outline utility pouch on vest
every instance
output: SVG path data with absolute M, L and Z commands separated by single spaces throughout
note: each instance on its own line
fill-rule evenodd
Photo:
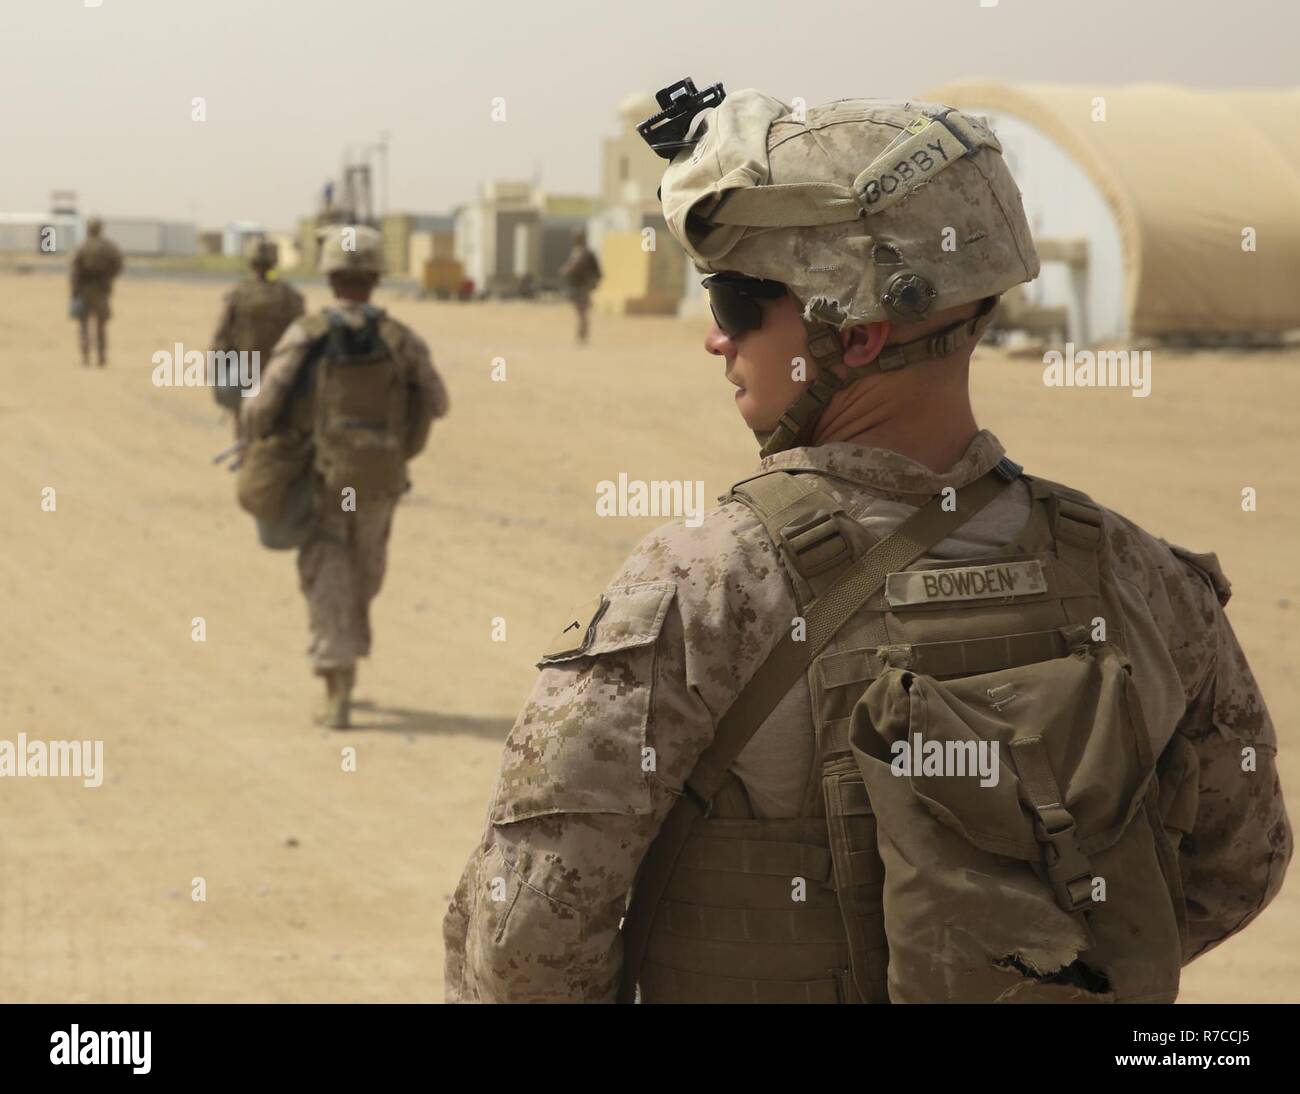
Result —
M 1177 995 L 1185 921 L 1176 857 L 1162 823 L 1152 750 L 1128 666 L 1110 644 L 1089 642 L 1081 627 L 1065 627 L 1068 655 L 979 675 L 944 680 L 900 668 L 888 668 L 870 685 L 852 712 L 850 742 L 877 820 L 877 843 L 884 869 L 883 912 L 889 952 L 888 991 L 893 1002 L 1171 1002 Z
M 380 333 L 381 311 L 370 309 L 365 325 L 357 330 L 347 325 L 338 313 L 329 313 L 329 326 L 323 353 L 317 367 L 315 441 L 316 468 L 328 493 L 336 497 L 347 488 L 355 490 L 357 502 L 400 495 L 406 488 L 404 438 L 407 413 L 406 387 L 395 357 Z

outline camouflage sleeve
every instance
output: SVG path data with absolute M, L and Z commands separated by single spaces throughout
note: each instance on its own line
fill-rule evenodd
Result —
M 426 445 L 433 421 L 444 416 L 449 408 L 449 398 L 444 384 L 434 367 L 427 344 L 416 333 L 408 331 L 403 347 L 403 353 L 408 369 L 408 381 L 411 394 L 407 426 L 406 447 L 408 459 L 417 455 Z
M 111 258 L 108 276 L 109 281 L 115 280 L 120 274 L 124 266 L 123 256 L 121 250 L 114 245 L 111 250 Z
M 305 300 L 302 294 L 290 286 L 286 286 L 289 291 L 289 297 L 290 301 L 288 309 L 288 313 L 291 320 L 295 320 L 305 315 Z
M 1266 706 L 1246 658 L 1224 611 L 1231 589 L 1214 555 L 1198 555 L 1171 545 L 1171 551 L 1197 602 L 1197 617 L 1183 620 L 1183 626 L 1207 633 L 1213 655 L 1206 676 L 1192 698 L 1177 732 L 1194 748 L 1198 790 L 1194 817 L 1179 849 L 1188 923 L 1188 942 L 1183 963 L 1202 955 L 1250 923 L 1278 893 L 1292 854 L 1293 840 L 1276 765 L 1277 736 Z
M 1148 612 L 1181 686 L 1173 689 L 1178 705 L 1170 710 L 1170 723 L 1177 726 L 1162 754 L 1159 770 L 1162 818 L 1178 850 L 1188 927 L 1184 964 L 1207 951 L 1251 922 L 1278 892 L 1291 855 L 1292 839 L 1276 766 L 1277 737 L 1262 696 L 1225 611 L 1232 589 L 1213 554 L 1197 554 L 1154 538 L 1130 522 L 1111 515 L 1109 534 L 1118 572 L 1141 594 L 1135 611 Z
M 249 439 L 258 439 L 272 432 L 294 384 L 312 341 L 300 323 L 295 322 L 289 326 L 275 347 L 268 365 L 262 372 L 256 394 L 240 400 L 241 435 Z
M 760 525 L 736 503 L 708 513 L 699 529 L 670 525 L 645 539 L 601 598 L 601 607 L 574 620 L 544 658 L 541 675 L 508 738 L 485 833 L 467 865 L 444 923 L 448 1001 L 614 1001 L 623 969 L 620 924 L 638 866 L 721 716 L 776 642 L 781 618 L 794 612 L 789 586 Z

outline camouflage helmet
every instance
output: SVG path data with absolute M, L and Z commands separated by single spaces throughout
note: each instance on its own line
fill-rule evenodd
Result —
M 798 111 L 752 88 L 727 95 L 718 84 L 701 93 L 686 79 L 658 93 L 662 112 L 638 127 L 653 149 L 670 160 L 660 191 L 667 227 L 701 272 L 732 272 L 783 283 L 800 303 L 818 377 L 783 417 L 775 433 L 761 436 L 765 455 L 807 441 L 815 421 L 835 390 L 869 372 L 888 370 L 950 354 L 960 345 L 977 340 L 989 318 L 990 298 L 1038 275 L 1038 261 L 1017 187 L 1001 155 L 1001 146 L 985 121 L 936 103 L 851 98 Z M 846 382 L 831 373 L 842 360 L 838 328 L 884 320 L 908 324 L 972 301 L 985 301 L 973 319 L 956 322 L 908 343 L 891 343 L 873 364 L 851 370 Z
M 327 274 L 340 271 L 365 272 L 380 275 L 385 272 L 382 236 L 376 229 L 363 225 L 334 225 L 325 229 L 320 238 L 320 272 Z
M 1038 262 L 1018 190 L 1002 157 L 1000 144 L 984 121 L 938 104 L 849 98 L 797 113 L 772 97 L 748 89 L 731 95 L 696 119 L 694 149 L 677 154 L 663 177 L 662 200 L 668 228 L 702 271 L 733 271 L 786 283 L 810 316 L 842 326 L 885 320 L 915 322 L 926 315 L 997 294 L 1038 274 Z
M 264 238 L 260 238 L 255 241 L 250 250 L 248 261 L 253 267 L 262 266 L 273 268 L 278 264 L 279 258 L 278 246 L 274 241 Z

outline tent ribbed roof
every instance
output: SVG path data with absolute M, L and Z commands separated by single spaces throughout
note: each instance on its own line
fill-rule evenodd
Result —
M 1134 334 L 1200 331 L 1282 330 L 1300 327 L 1300 89 L 1209 91 L 1162 85 L 1104 87 L 971 81 L 945 85 L 927 92 L 924 98 L 965 109 L 1009 114 L 1027 122 L 1056 143 L 1091 177 L 1116 215 L 1124 251 L 1128 324 Z M 1256 251 L 1242 250 L 1245 228 L 1256 229 Z M 1105 99 L 1105 121 L 1093 121 L 1094 98 Z

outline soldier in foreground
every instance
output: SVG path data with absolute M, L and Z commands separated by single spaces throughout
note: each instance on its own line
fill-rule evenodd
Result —
M 72 259 L 70 279 L 71 314 L 79 320 L 79 345 L 83 367 L 90 366 L 90 322 L 94 320 L 97 361 L 100 368 L 106 365 L 107 339 L 107 324 L 111 316 L 110 300 L 114 281 L 123 269 L 123 258 L 120 250 L 112 241 L 104 237 L 102 220 L 92 217 L 86 223 L 87 237 Z
M 579 229 L 574 232 L 572 249 L 557 273 L 567 286 L 577 315 L 577 341 L 584 345 L 589 335 L 589 315 L 591 294 L 599 284 L 602 277 L 601 267 L 595 255 L 587 246 L 586 232 Z
M 275 346 L 290 324 L 305 313 L 303 296 L 285 281 L 270 276 L 278 263 L 278 248 L 270 240 L 258 240 L 248 262 L 253 274 L 226 294 L 218 324 L 212 340 L 212 348 L 220 353 L 243 352 L 254 354 L 259 368 L 269 364 Z M 238 414 L 241 388 L 237 384 L 214 385 L 214 395 L 218 403 L 235 414 L 236 435 L 239 428 Z
M 999 294 L 1037 275 L 1038 263 L 1018 193 L 994 135 L 980 120 L 934 104 L 852 99 L 808 110 L 806 121 L 759 91 L 697 90 L 686 80 L 659 93 L 662 111 L 641 130 L 669 165 L 661 192 L 669 228 L 705 273 L 715 320 L 704 347 L 724 361 L 741 416 L 763 445 L 761 465 L 695 528 L 670 523 L 645 539 L 599 598 L 542 656 L 540 676 L 508 739 L 486 828 L 444 920 L 448 1000 L 804 1002 L 951 1001 L 1173 1001 L 1183 966 L 1250 923 L 1279 890 L 1293 847 L 1276 768 L 1277 736 L 1224 610 L 1230 588 L 1214 557 L 1169 546 L 1075 490 L 1026 474 L 975 421 L 967 391 L 970 356 Z
M 382 585 L 394 508 L 409 484 L 405 464 L 424 448 L 433 422 L 448 411 L 448 395 L 432 364 L 427 345 L 416 333 L 368 302 L 384 270 L 380 233 L 366 226 L 338 226 L 328 229 L 321 243 L 321 271 L 327 274 L 336 303 L 313 316 L 293 322 L 280 340 L 257 395 L 242 400 L 241 417 L 252 460 L 264 449 L 256 444 L 273 436 L 284 443 L 277 451 L 304 453 L 312 499 L 311 533 L 297 555 L 300 582 L 309 606 L 311 665 L 326 683 L 326 697 L 317 719 L 332 728 L 348 728 L 358 658 L 369 655 L 371 640 L 368 606 Z

